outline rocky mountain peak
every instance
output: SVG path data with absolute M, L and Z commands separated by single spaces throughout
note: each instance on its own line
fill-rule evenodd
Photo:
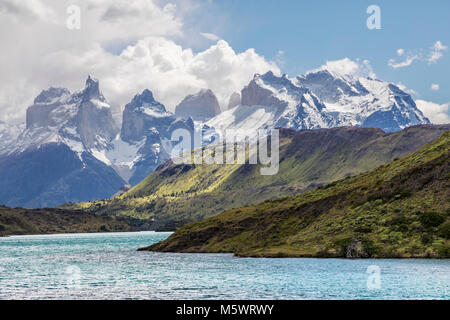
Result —
M 146 89 L 140 94 L 138 94 L 132 99 L 133 100 L 124 107 L 121 134 L 122 140 L 131 143 L 140 141 L 149 135 L 151 135 L 154 130 L 160 131 L 162 127 L 166 127 L 175 120 L 173 114 L 167 112 L 165 106 L 156 100 L 150 90 Z
M 56 99 L 60 98 L 66 95 L 70 95 L 70 91 L 68 89 L 64 88 L 60 88 L 50 87 L 49 89 L 45 90 L 42 91 L 34 100 L 34 104 L 41 104 L 50 103 Z
M 309 89 L 315 94 L 324 102 L 336 103 L 344 96 L 349 96 L 351 97 L 368 95 L 369 91 L 360 83 L 359 78 L 348 75 L 342 76 L 334 72 L 332 72 L 326 69 L 319 70 L 309 72 L 305 75 L 301 75 L 296 78 L 297 84 Z
M 229 101 L 228 105 L 227 110 L 229 110 L 241 104 L 241 97 L 240 93 L 235 92 L 233 93 L 232 93 L 229 99 Z
M 130 103 L 126 105 L 126 108 L 136 109 L 143 108 L 148 108 L 160 113 L 165 113 L 166 111 L 165 106 L 159 102 L 155 100 L 153 94 L 150 90 L 146 89 L 140 94 L 135 95 L 135 96 Z M 140 111 L 144 111 L 146 110 L 142 110 Z
M 50 88 L 42 91 L 34 100 L 34 104 L 27 108 L 26 117 L 26 128 L 29 129 L 33 128 L 56 127 L 68 120 L 76 112 L 76 108 L 70 101 L 72 96 L 69 90 L 65 88 L 60 88 L 50 87 Z
M 99 89 L 99 81 L 89 75 L 88 76 L 88 77 L 85 84 L 84 94 L 84 98 L 85 100 L 94 99 L 98 99 L 102 101 L 104 101 L 105 100 Z
M 216 116 L 221 113 L 220 106 L 216 96 L 211 89 L 201 89 L 198 93 L 185 97 L 177 107 L 175 112 L 176 116 L 181 117 L 185 119 L 191 118 L 196 121 L 206 121 Z
M 97 149 L 105 149 L 115 137 L 119 131 L 113 119 L 110 106 L 99 89 L 99 81 L 88 75 L 85 88 L 82 94 L 82 100 L 79 104 L 76 120 L 76 125 L 84 146 L 88 149 L 96 148 Z
M 280 76 L 275 75 L 272 71 L 269 71 L 262 75 L 257 74 L 251 82 L 241 92 L 242 99 L 241 104 L 245 106 L 258 106 L 277 107 L 281 110 L 286 108 L 288 105 L 297 104 L 300 102 L 301 96 L 309 92 L 308 89 L 296 86 L 286 75 Z

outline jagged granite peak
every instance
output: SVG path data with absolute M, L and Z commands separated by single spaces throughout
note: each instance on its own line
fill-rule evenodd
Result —
M 69 90 L 65 88 L 56 88 L 52 87 L 42 91 L 34 100 L 34 104 L 27 109 L 26 114 L 26 126 L 28 130 L 34 127 L 58 126 L 63 122 L 67 120 L 67 118 L 73 116 L 73 112 L 75 111 L 75 107 L 73 103 L 71 103 L 71 94 Z
M 84 146 L 88 149 L 96 148 L 97 149 L 104 149 L 108 147 L 110 142 L 115 138 L 119 131 L 113 119 L 110 106 L 107 102 L 100 90 L 99 85 L 99 81 L 89 76 L 87 77 L 85 89 L 81 92 L 82 100 L 78 107 L 77 120 L 76 118 L 77 128 Z
M 126 108 L 144 108 L 151 109 L 157 112 L 162 113 L 166 113 L 166 109 L 164 105 L 157 101 L 155 99 L 152 92 L 150 90 L 146 89 L 140 94 L 135 95 L 135 96 L 130 103 L 126 105 Z
M 185 97 L 180 104 L 176 106 L 175 115 L 182 118 L 187 119 L 190 117 L 195 121 L 206 121 L 216 116 L 221 113 L 220 105 L 217 98 L 211 89 L 201 89 L 198 93 Z
M 83 98 L 87 100 L 94 99 L 98 99 L 102 101 L 106 100 L 105 99 L 101 92 L 100 93 L 99 82 L 96 78 L 92 78 L 89 74 L 85 84 L 85 88 L 83 94 Z
M 59 97 L 70 95 L 70 91 L 69 90 L 65 88 L 56 87 L 50 87 L 49 89 L 45 90 L 42 91 L 34 100 L 34 104 L 49 104 L 56 99 L 61 98 Z
M 105 154 L 113 167 L 123 179 L 132 185 L 139 183 L 158 166 L 168 160 L 170 156 L 164 146 L 164 142 L 170 141 L 172 133 L 177 129 L 185 129 L 191 132 L 196 129 L 191 118 L 186 119 L 178 118 L 172 113 L 165 110 L 165 106 L 156 100 L 150 90 L 146 89 L 140 94 L 138 94 L 124 107 L 121 134 L 113 143 L 113 149 Z
M 232 109 L 237 106 L 241 104 L 241 97 L 240 93 L 236 92 L 233 92 L 230 97 L 227 109 L 228 110 Z
M 36 148 L 48 143 L 58 143 L 66 145 L 80 156 L 85 151 L 90 152 L 90 149 L 105 149 L 119 132 L 112 117 L 110 107 L 100 90 L 98 81 L 89 76 L 84 89 L 73 93 L 64 88 L 50 88 L 41 92 L 36 98 L 33 105 L 27 109 L 26 118 L 26 130 L 19 135 L 16 143 L 9 146 L 7 152 L 22 152 L 30 148 Z
M 104 151 L 111 147 L 111 143 L 118 132 L 112 117 L 109 105 L 100 91 L 98 81 L 88 76 L 85 88 L 72 94 L 65 88 L 49 88 L 37 96 L 33 105 L 27 109 L 27 127 L 18 136 L 14 143 L 9 144 L 6 149 L 0 151 L 0 170 L 1 182 L 0 203 L 16 206 L 35 207 L 43 207 L 60 205 L 68 201 L 87 201 L 108 197 L 115 193 L 125 182 L 111 167 L 99 159 Z
M 138 94 L 133 98 L 131 102 L 126 105 L 123 112 L 123 117 L 121 135 L 122 140 L 131 143 L 139 141 L 146 137 L 153 129 L 158 130 L 161 126 L 166 127 L 175 120 L 174 115 L 166 111 L 165 106 L 156 100 L 150 90 L 146 89 L 140 94 Z

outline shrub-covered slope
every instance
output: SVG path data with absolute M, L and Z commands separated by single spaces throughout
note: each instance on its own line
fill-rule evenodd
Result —
M 44 234 L 67 233 L 82 233 L 105 232 L 113 232 L 132 231 L 135 229 L 127 218 L 104 217 L 79 211 L 75 211 L 58 209 L 34 209 L 34 210 L 18 208 L 13 209 L 8 207 L 0 206 L 0 236 L 17 235 Z
M 441 138 L 417 152 L 371 171 L 333 183 L 310 192 L 291 197 L 225 212 L 211 218 L 183 227 L 166 240 L 143 250 L 171 252 L 232 252 L 241 256 L 270 257 L 345 257 L 354 258 L 377 257 L 450 257 L 450 131 L 446 131 Z
M 261 176 L 259 165 L 178 165 L 168 162 L 161 166 L 138 185 L 123 195 L 110 200 L 68 205 L 63 207 L 80 209 L 104 215 L 122 215 L 140 219 L 148 219 L 153 220 L 151 228 L 158 230 L 173 230 L 181 226 L 219 213 L 223 211 L 292 195 L 311 190 L 331 182 L 367 171 L 418 150 L 442 135 L 450 126 L 438 126 L 427 125 L 413 127 L 394 133 L 385 133 L 379 129 L 348 127 L 328 129 L 298 131 L 283 129 L 280 133 L 280 168 L 278 174 L 271 176 Z

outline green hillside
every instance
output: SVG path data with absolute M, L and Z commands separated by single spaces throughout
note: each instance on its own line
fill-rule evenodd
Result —
M 136 230 L 128 219 L 111 217 L 103 217 L 83 212 L 58 209 L 33 209 L 11 208 L 0 206 L 0 236 L 40 234 L 75 233 L 112 232 L 134 231 Z
M 287 198 L 224 212 L 216 216 L 181 228 L 168 239 L 143 250 L 171 252 L 232 252 L 240 256 L 269 257 L 347 257 L 354 258 L 377 257 L 433 257 L 450 258 L 450 131 L 446 131 L 441 138 L 417 152 L 371 171 L 333 183 L 310 192 Z
M 231 209 L 306 192 L 328 183 L 372 169 L 415 151 L 439 137 L 449 126 L 433 126 L 429 125 L 408 128 L 400 132 L 387 134 L 378 129 L 348 127 L 329 129 L 296 131 L 283 129 L 280 133 L 280 172 L 273 176 L 262 176 L 258 165 L 175 165 L 169 162 L 160 167 L 138 185 L 123 195 L 109 200 L 67 205 L 62 208 L 79 209 L 103 215 L 111 215 L 128 216 L 145 221 L 151 220 L 151 230 L 172 230 L 184 225 L 219 213 Z

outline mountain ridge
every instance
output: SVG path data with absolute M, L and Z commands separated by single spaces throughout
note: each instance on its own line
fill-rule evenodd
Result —
M 135 229 L 127 219 L 111 217 L 103 217 L 79 211 L 75 211 L 56 209 L 34 209 L 32 210 L 20 208 L 11 208 L 0 206 L 0 236 L 50 234 L 73 233 L 115 232 L 121 232 L 134 231 Z
M 187 165 L 176 165 L 169 161 L 160 167 L 139 184 L 126 193 L 114 199 L 75 204 L 65 208 L 76 208 L 99 214 L 125 215 L 138 219 L 152 219 L 154 230 L 173 230 L 185 224 L 234 208 L 307 191 L 336 180 L 372 169 L 419 149 L 428 143 L 436 139 L 445 131 L 450 129 L 450 125 L 434 126 L 430 124 L 408 128 L 396 133 L 385 133 L 379 129 L 350 127 L 326 129 L 295 131 L 291 129 L 280 130 L 280 169 L 278 174 L 273 176 L 260 176 L 260 165 Z
M 358 258 L 450 258 L 450 205 L 448 201 L 450 186 L 450 131 L 446 131 L 440 138 L 414 153 L 373 170 L 335 182 L 308 193 L 266 202 L 257 205 L 226 211 L 218 215 L 181 228 L 166 240 L 152 246 L 140 249 L 144 251 L 204 253 L 233 253 L 238 256 L 249 257 L 333 257 Z
M 0 192 L 0 203 L 15 206 L 52 206 L 68 201 L 78 201 L 97 200 L 111 197 L 125 184 L 137 185 L 159 166 L 171 158 L 171 151 L 180 141 L 172 142 L 172 133 L 177 129 L 183 129 L 192 136 L 201 132 L 206 134 L 203 140 L 192 139 L 192 147 L 208 144 L 222 138 L 227 130 L 242 130 L 252 137 L 259 129 L 268 134 L 275 128 L 288 128 L 296 130 L 304 130 L 348 126 L 381 128 L 387 132 L 395 132 L 412 125 L 429 123 L 417 107 L 410 95 L 391 83 L 371 78 L 348 74 L 341 74 L 327 70 L 318 70 L 291 79 L 286 75 L 278 76 L 272 72 L 257 74 L 241 92 L 230 96 L 230 109 L 222 112 L 213 91 L 205 89 L 182 100 L 174 114 L 166 110 L 165 106 L 156 100 L 151 91 L 146 89 L 133 97 L 123 110 L 121 129 L 117 127 L 113 119 L 110 105 L 100 90 L 99 81 L 88 75 L 84 89 L 71 93 L 68 89 L 52 87 L 41 92 L 27 111 L 26 129 L 22 131 L 13 126 L 0 124 L 0 157 L 3 163 L 14 161 L 20 164 L 25 155 L 45 145 L 58 145 L 64 149 L 66 145 L 78 158 L 82 168 L 87 167 L 86 159 L 90 158 L 89 164 L 104 176 L 95 175 L 94 182 L 103 191 L 94 193 L 89 197 L 77 195 L 71 198 L 72 194 L 83 193 L 72 181 L 73 172 L 62 173 L 59 183 L 67 191 L 63 197 L 59 191 L 51 201 L 29 196 L 27 187 L 15 188 L 13 198 L 8 198 L 9 191 Z M 40 175 L 43 180 L 40 185 L 48 196 L 53 182 Z M 66 151 L 61 149 L 58 154 L 65 160 Z M 7 167 L 0 168 L 0 177 L 4 171 L 8 177 Z M 26 179 L 18 170 L 17 180 Z M 36 168 L 44 169 L 46 164 L 39 164 Z M 26 201 L 26 197 L 37 200 Z M 25 186 L 27 181 L 19 181 Z

